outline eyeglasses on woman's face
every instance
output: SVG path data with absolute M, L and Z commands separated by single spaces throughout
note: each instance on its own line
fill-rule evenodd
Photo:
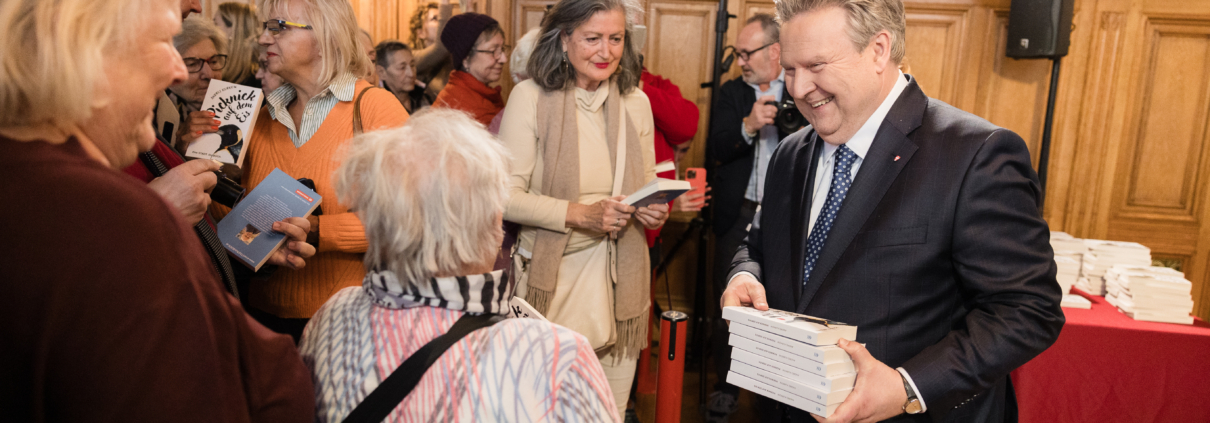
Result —
M 207 59 L 189 57 L 183 58 L 184 63 L 189 73 L 197 73 L 201 71 L 203 64 L 208 64 L 211 70 L 215 71 L 222 70 L 225 65 L 228 56 L 224 54 L 216 54 Z
M 311 30 L 314 26 L 277 19 L 271 19 L 263 22 L 263 29 L 271 32 L 275 36 L 279 36 L 282 32 L 292 28 L 306 29 Z
M 503 45 L 492 50 L 473 50 L 473 52 L 491 55 L 491 56 L 496 58 L 500 57 L 507 56 L 512 47 L 508 45 Z

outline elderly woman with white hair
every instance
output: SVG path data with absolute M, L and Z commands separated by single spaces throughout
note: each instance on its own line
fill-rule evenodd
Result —
M 255 317 L 271 329 L 298 337 L 313 313 L 333 294 L 345 287 L 358 285 L 365 273 L 361 263 L 366 243 L 362 222 L 337 197 L 330 178 L 338 163 L 334 158 L 357 132 L 401 126 L 409 115 L 394 96 L 358 77 L 368 73 L 370 61 L 358 41 L 360 30 L 347 0 L 264 0 L 258 10 L 264 22 L 259 41 L 267 50 L 267 70 L 283 80 L 283 85 L 266 95 L 267 104 L 260 114 L 248 144 L 243 172 L 243 185 L 252 190 L 276 168 L 295 178 L 309 178 L 315 183 L 317 193 L 327 199 L 322 206 L 322 215 L 309 217 L 311 225 L 308 240 L 319 250 L 303 269 L 279 268 L 265 280 L 255 280 L 250 284 L 247 304 Z
M 404 127 L 355 137 L 335 177 L 340 200 L 354 209 L 364 222 L 368 247 L 364 265 L 368 273 L 361 286 L 342 289 L 317 312 L 305 332 L 300 347 L 304 360 L 313 371 L 318 404 L 316 422 L 336 422 L 356 413 L 360 421 L 576 421 L 619 421 L 605 377 L 591 346 L 583 336 L 561 326 L 540 319 L 508 319 L 468 333 L 459 329 L 470 322 L 487 320 L 486 316 L 506 314 L 515 288 L 503 271 L 491 269 L 502 234 L 500 223 L 508 195 L 507 155 L 499 142 L 462 112 L 429 108 L 415 115 Z M 365 398 L 392 391 L 384 381 L 405 374 L 422 375 L 410 393 L 401 392 L 375 415 L 364 414 L 374 402 Z M 448 332 L 465 335 L 442 354 L 424 347 Z M 399 375 L 392 374 L 416 354 L 435 359 L 427 371 L 408 368 Z
M 551 320 L 584 334 L 600 356 L 617 403 L 624 406 L 633 380 L 639 351 L 646 345 L 650 297 L 651 269 L 644 229 L 660 228 L 668 216 L 668 204 L 654 204 L 637 209 L 622 202 L 627 194 L 633 193 L 655 178 L 653 114 L 649 100 L 640 89 L 640 61 L 630 36 L 641 8 L 636 0 L 559 0 L 542 21 L 540 36 L 526 67 L 531 79 L 515 86 L 504 113 L 499 136 L 513 157 L 510 185 L 511 197 L 504 219 L 524 225 L 518 236 L 515 258 L 524 298 Z
M 174 0 L 4 0 L 0 8 L 0 111 L 0 197 L 9 202 L 0 213 L 0 280 L 6 292 L 0 299 L 0 375 L 0 408 L 6 421 L 73 422 L 107 420 L 140 421 L 164 420 L 205 422 L 302 421 L 310 417 L 314 405 L 309 375 L 288 338 L 274 334 L 252 321 L 235 298 L 225 292 L 199 241 L 180 213 L 142 182 L 118 172 L 158 142 L 150 123 L 154 103 L 166 87 L 187 79 L 187 71 L 171 41 L 180 28 L 180 4 Z

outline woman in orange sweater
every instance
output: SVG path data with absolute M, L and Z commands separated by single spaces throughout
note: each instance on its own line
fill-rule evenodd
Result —
M 486 127 L 505 106 L 499 88 L 489 86 L 501 79 L 503 66 L 507 59 L 509 46 L 504 45 L 504 34 L 498 22 L 489 16 L 475 13 L 463 13 L 450 19 L 441 33 L 441 40 L 452 56 L 455 70 L 451 72 L 448 83 L 437 97 L 432 108 L 450 108 L 467 112 L 477 121 Z
M 338 165 L 342 147 L 354 136 L 355 110 L 359 109 L 360 123 L 365 131 L 401 126 L 409 116 L 395 97 L 383 89 L 372 89 L 369 83 L 355 76 L 366 74 L 370 64 L 356 42 L 359 31 L 349 2 L 341 0 L 267 0 L 260 11 L 265 29 L 257 41 L 266 48 L 268 70 L 285 81 L 280 88 L 267 95 L 267 103 L 250 138 L 243 176 L 244 185 L 251 190 L 276 167 L 295 178 L 310 178 L 315 182 L 316 190 L 325 200 L 322 206 L 323 215 L 310 217 L 311 229 L 307 240 L 319 250 L 301 270 L 279 268 L 266 280 L 250 284 L 247 309 L 269 328 L 298 338 L 310 317 L 329 297 L 344 287 L 360 285 L 365 273 L 361 258 L 367 247 L 362 222 L 339 201 L 330 178 Z

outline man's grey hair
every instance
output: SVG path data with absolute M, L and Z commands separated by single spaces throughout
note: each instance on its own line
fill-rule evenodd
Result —
M 848 17 L 848 35 L 857 51 L 862 51 L 879 32 L 885 30 L 891 35 L 891 60 L 897 64 L 901 63 L 906 54 L 905 37 L 905 15 L 902 0 L 779 0 L 776 4 L 777 19 L 783 25 L 799 14 L 831 7 L 838 7 L 845 11 Z
M 766 39 L 765 43 L 774 43 L 779 41 L 780 26 L 773 15 L 765 13 L 757 13 L 750 17 L 746 22 L 745 26 L 750 24 L 759 22 L 763 31 L 766 35 Z
M 182 53 L 192 47 L 207 39 L 213 43 L 216 50 L 219 54 L 226 54 L 228 40 L 226 35 L 214 25 L 212 21 L 203 18 L 197 15 L 193 15 L 182 22 L 182 31 L 173 38 L 173 43 L 178 53 Z
M 451 109 L 430 108 L 413 115 L 403 127 L 366 133 L 352 139 L 341 165 L 335 173 L 335 187 L 341 202 L 356 212 L 365 228 L 368 245 L 364 260 L 368 270 L 391 270 L 404 283 L 422 283 L 436 275 L 460 275 L 474 267 L 492 261 L 504 236 L 500 221 L 507 199 L 509 158 L 503 146 L 479 124 L 463 112 Z

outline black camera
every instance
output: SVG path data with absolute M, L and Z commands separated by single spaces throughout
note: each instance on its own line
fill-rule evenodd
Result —
M 218 181 L 210 193 L 211 200 L 215 203 L 221 204 L 230 208 L 234 208 L 235 204 L 244 196 L 246 189 L 220 171 L 214 171 Z
M 809 123 L 797 108 L 793 99 L 787 91 L 783 91 L 782 100 L 778 102 L 774 101 L 769 101 L 764 104 L 776 106 L 778 110 L 774 118 L 774 124 L 777 128 L 781 137 L 794 133 L 808 125 Z

